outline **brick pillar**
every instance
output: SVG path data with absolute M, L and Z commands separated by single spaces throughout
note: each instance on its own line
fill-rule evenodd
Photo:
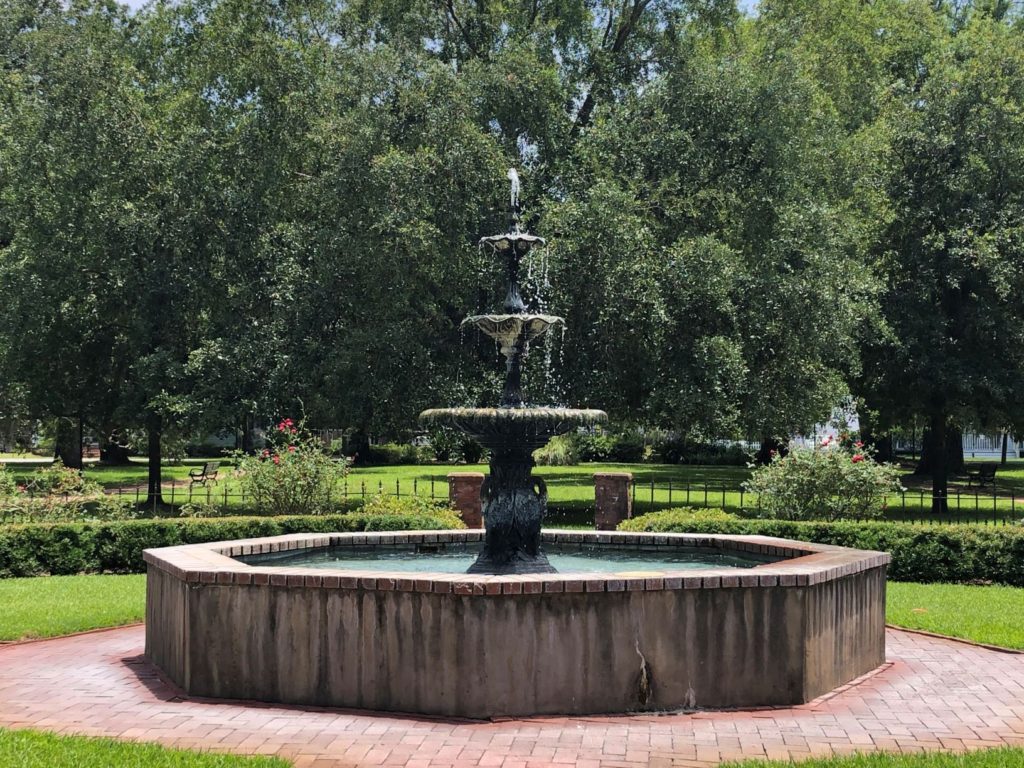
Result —
M 447 475 L 449 486 L 449 498 L 451 503 L 458 511 L 462 519 L 468 528 L 483 528 L 481 489 L 484 478 L 484 473 L 468 472 L 454 472 Z
M 595 489 L 595 526 L 597 530 L 615 530 L 618 523 L 632 516 L 632 505 L 631 486 L 633 479 L 633 474 L 626 472 L 620 473 L 600 473 L 594 474 Z

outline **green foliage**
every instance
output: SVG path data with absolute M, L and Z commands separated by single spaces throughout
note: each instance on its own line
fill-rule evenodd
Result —
M 686 513 L 680 517 L 673 509 L 635 517 L 620 524 L 619 530 L 661 532 L 744 534 L 762 535 L 863 549 L 889 552 L 893 559 L 888 572 L 889 578 L 898 581 L 971 583 L 992 582 L 1014 586 L 1024 586 L 1024 571 L 1019 567 L 1024 558 L 1024 527 L 976 527 L 957 525 L 917 525 L 898 523 L 853 522 L 841 521 L 832 523 L 776 520 L 696 520 Z
M 534 460 L 538 466 L 572 466 L 578 464 L 579 458 L 576 449 L 576 442 L 573 436 L 569 435 L 555 436 L 544 446 L 534 451 L 533 456 Z
M 7 469 L 6 465 L 0 465 L 0 500 L 10 497 L 18 493 L 18 489 L 16 480 L 13 474 Z
M 463 526 L 448 511 L 414 508 L 407 512 L 395 510 L 372 512 L 356 511 L 341 515 L 274 517 L 239 517 L 212 519 L 174 519 L 134 520 L 119 522 L 48 524 L 17 524 L 0 527 L 0 578 L 46 574 L 59 575 L 83 573 L 138 573 L 144 570 L 142 551 L 147 548 L 304 532 L 324 533 L 339 532 L 446 529 Z
M 271 432 L 269 445 L 259 456 L 250 456 L 240 452 L 236 454 L 237 470 L 244 494 L 250 498 L 254 507 L 260 512 L 275 515 L 298 515 L 325 514 L 334 508 L 332 493 L 348 472 L 347 460 L 333 458 L 320 441 L 307 433 L 290 419 L 283 419 Z
M 0 500 L 0 523 L 84 522 L 110 520 L 128 520 L 137 518 L 142 514 L 130 500 L 113 495 L 98 494 L 94 496 L 66 498 L 58 495 L 36 497 L 16 496 Z
M 359 510 L 359 514 L 370 518 L 393 515 L 413 517 L 436 520 L 441 524 L 436 527 L 455 529 L 465 528 L 465 525 L 456 511 L 447 503 L 418 496 L 397 497 L 385 494 L 379 494 L 364 503 Z
M 371 465 L 415 465 L 428 463 L 433 457 L 433 451 L 410 444 L 384 443 L 370 446 L 364 458 L 365 463 Z
M 810 448 L 795 448 L 785 455 L 775 455 L 768 465 L 757 467 L 745 485 L 747 491 L 758 494 L 759 512 L 768 517 L 795 520 L 820 520 L 861 519 L 882 516 L 886 496 L 901 491 L 899 467 L 876 462 L 870 449 L 859 441 L 853 442 L 844 434 L 838 441 L 827 439 L 824 444 Z
M 22 768 L 55 768 L 61 766 L 68 768 L 189 768 L 289 768 L 289 763 L 278 758 L 258 756 L 243 756 L 205 752 L 201 753 L 163 747 L 155 744 L 128 742 L 102 738 L 60 735 L 42 732 L 0 729 L 0 764 Z
M 81 496 L 98 494 L 101 490 L 98 484 L 85 478 L 84 474 L 77 470 L 66 467 L 57 459 L 49 466 L 39 468 L 34 471 L 26 483 L 26 491 L 29 495 L 58 496 Z

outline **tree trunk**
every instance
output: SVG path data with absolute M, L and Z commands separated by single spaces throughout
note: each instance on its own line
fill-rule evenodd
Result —
M 161 454 L 162 418 L 159 414 L 150 414 L 147 418 L 148 446 L 148 480 L 147 495 L 145 504 L 155 506 L 162 502 L 162 477 Z
M 255 418 L 253 414 L 246 413 L 243 419 L 241 441 L 241 448 L 244 454 L 250 455 L 255 453 L 254 426 Z
M 81 470 L 83 467 L 80 429 L 73 419 L 61 416 L 57 421 L 57 425 L 55 445 L 55 460 L 61 461 L 66 467 Z
M 1005 466 L 1007 463 L 1008 437 L 1008 432 L 1004 430 L 1002 434 L 1001 449 L 1001 465 Z
M 944 413 L 938 412 L 933 414 L 930 421 L 931 459 L 932 493 L 932 514 L 941 515 L 948 513 L 949 450 L 947 443 L 950 431 L 947 427 Z M 928 446 L 928 439 L 924 444 Z
M 761 441 L 761 445 L 758 451 L 755 455 L 755 463 L 762 465 L 768 464 L 776 454 L 784 456 L 787 452 L 787 447 L 784 442 L 774 437 L 764 436 Z
M 944 430 L 945 453 L 945 464 L 947 474 L 963 473 L 965 467 L 962 442 L 962 431 L 947 425 Z M 914 471 L 914 475 L 933 475 L 937 450 L 935 444 L 933 429 L 931 425 L 923 434 L 921 457 Z
M 100 454 L 101 463 L 105 465 L 124 465 L 129 463 L 130 449 L 126 446 L 110 441 L 101 445 Z

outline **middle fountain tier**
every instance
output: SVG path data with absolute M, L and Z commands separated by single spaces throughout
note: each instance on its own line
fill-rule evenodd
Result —
M 481 488 L 485 534 L 484 548 L 468 572 L 494 574 L 542 573 L 555 571 L 540 548 L 540 533 L 547 506 L 547 490 L 543 479 L 533 476 L 533 451 L 545 445 L 551 438 L 578 428 L 608 421 L 605 412 L 598 410 L 524 406 L 521 377 L 522 362 L 530 342 L 544 335 L 552 326 L 565 324 L 562 317 L 528 312 L 519 289 L 520 264 L 534 246 L 545 244 L 543 239 L 519 230 L 518 178 L 512 169 L 511 225 L 508 233 L 482 238 L 480 244 L 505 260 L 507 284 L 503 313 L 468 317 L 462 325 L 472 325 L 497 341 L 506 361 L 506 375 L 499 408 L 434 408 L 419 414 L 423 424 L 454 427 L 474 437 L 490 451 L 490 471 Z

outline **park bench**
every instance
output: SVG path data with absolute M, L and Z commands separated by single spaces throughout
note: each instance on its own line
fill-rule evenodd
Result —
M 976 481 L 979 487 L 983 487 L 987 484 L 991 484 L 994 488 L 996 471 L 998 465 L 994 463 L 982 463 L 972 466 L 967 466 L 968 488 Z
M 205 486 L 208 481 L 216 481 L 218 476 L 219 462 L 205 462 L 201 468 L 193 469 L 189 471 L 190 483 L 190 487 L 197 485 Z

